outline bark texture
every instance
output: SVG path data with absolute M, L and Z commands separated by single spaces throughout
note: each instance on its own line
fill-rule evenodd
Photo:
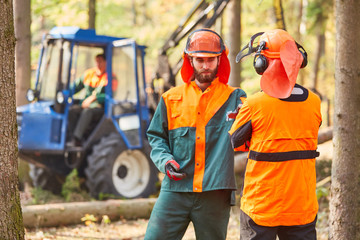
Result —
M 15 75 L 14 71 L 15 53 L 15 35 L 14 30 L 13 7 L 12 1 L 6 0 L 0 0 L 0 89 L 0 184 L 0 239 L 24 239 L 24 231 L 21 212 L 21 208 L 18 188 L 17 153 L 17 137 L 15 87 Z
M 283 9 L 282 5 L 282 1 L 280 0 L 273 0 L 274 15 L 275 15 L 276 28 L 286 30 L 286 27 L 285 22 Z
M 335 90 L 334 115 L 334 135 L 333 139 L 334 147 L 334 158 L 333 158 L 329 224 L 330 228 L 329 239 L 360 239 L 360 149 L 360 77 L 360 32 L 353 29 L 360 29 L 360 20 L 359 16 L 360 8 L 360 1 L 356 0 L 336 0 L 336 47 L 335 70 Z
M 89 3 L 88 7 L 89 5 L 88 14 L 88 23 L 89 29 L 95 29 L 96 21 L 96 0 L 89 0 L 88 5 Z
M 240 40 L 241 32 L 241 0 L 231 0 L 228 5 L 228 17 L 229 21 L 228 22 L 229 26 L 228 43 L 229 53 L 228 57 L 230 62 L 231 67 L 231 71 L 228 84 L 235 87 L 240 87 L 241 81 L 241 67 L 240 63 L 236 63 L 235 60 L 237 54 L 241 48 L 241 38 Z
M 31 33 L 30 29 L 31 19 L 30 4 L 30 0 L 14 0 L 14 13 L 15 35 L 16 39 L 15 56 L 15 65 L 16 95 L 16 99 L 17 107 L 28 103 L 26 96 L 26 91 L 30 88 L 31 72 Z
M 121 218 L 128 219 L 149 218 L 153 207 L 157 198 L 150 198 L 148 199 L 120 200 L 97 201 L 91 202 L 64 203 L 41 205 L 25 206 L 23 209 L 24 225 L 31 228 L 36 227 L 52 227 L 64 225 L 78 224 L 82 222 L 81 218 L 88 214 L 92 214 L 100 221 L 103 215 L 106 215 L 113 221 L 117 220 Z

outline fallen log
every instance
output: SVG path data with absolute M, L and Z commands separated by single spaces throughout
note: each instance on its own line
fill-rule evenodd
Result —
M 235 173 L 243 173 L 243 172 L 245 169 L 246 161 L 248 153 L 249 152 L 246 152 L 242 153 L 237 153 L 235 156 L 235 161 L 234 165 Z M 328 141 L 332 139 L 333 135 L 333 131 L 332 127 L 329 127 L 319 130 L 318 139 L 318 144 L 321 144 Z
M 81 219 L 87 214 L 92 214 L 101 221 L 102 216 L 106 215 L 113 221 L 121 219 L 126 219 L 149 218 L 154 204 L 155 204 L 156 198 L 150 198 L 148 199 L 116 200 L 85 202 L 61 203 L 41 205 L 23 206 L 22 209 L 24 226 L 29 228 L 48 227 L 52 227 L 56 226 L 78 224 L 82 222 Z

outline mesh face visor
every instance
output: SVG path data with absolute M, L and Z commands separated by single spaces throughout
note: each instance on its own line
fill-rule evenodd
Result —
M 225 49 L 222 39 L 217 33 L 209 29 L 201 29 L 194 31 L 188 38 L 188 40 L 184 52 L 190 56 L 201 57 L 208 57 L 219 56 Z
M 265 33 L 264 32 L 261 32 L 254 34 L 250 39 L 249 43 L 244 46 L 237 55 L 236 58 L 236 63 L 240 62 L 243 58 L 253 53 L 258 51 L 258 45 L 257 47 L 253 47 L 253 43 L 255 39 L 259 36 L 260 36 Z M 248 52 L 244 52 L 247 48 L 248 50 Z

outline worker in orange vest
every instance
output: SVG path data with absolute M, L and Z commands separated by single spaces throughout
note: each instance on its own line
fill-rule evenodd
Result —
M 185 84 L 172 88 L 163 94 L 147 132 L 149 142 L 152 148 L 151 157 L 158 169 L 165 174 L 158 199 L 152 211 L 144 240 L 181 240 L 190 222 L 194 225 L 197 240 L 225 240 L 231 207 L 233 192 L 236 188 L 234 172 L 234 153 L 227 133 L 235 119 L 231 114 L 237 111 L 246 96 L 244 91 L 227 85 L 230 72 L 230 65 L 227 55 L 228 51 L 221 37 L 215 32 L 209 29 L 197 29 L 190 34 L 183 55 L 183 65 L 181 71 L 181 75 Z
M 81 101 L 80 106 L 72 106 L 71 111 L 69 118 L 70 125 L 74 125 L 73 139 L 67 146 L 81 146 L 85 132 L 91 122 L 95 117 L 100 118 L 103 114 L 104 110 L 103 110 L 105 98 L 105 87 L 108 83 L 108 80 L 106 70 L 106 58 L 105 54 L 97 54 L 95 57 L 96 67 L 91 68 L 86 70 L 81 76 L 74 81 L 72 88 L 74 90 L 73 95 L 85 88 L 85 98 Z M 113 81 L 112 88 L 116 89 L 117 85 L 117 81 L 115 75 L 113 75 Z
M 308 239 L 316 239 L 316 232 L 315 227 L 318 208 L 316 193 L 316 182 L 315 159 L 318 155 L 317 144 L 318 131 L 322 121 L 320 109 L 320 98 L 309 90 L 297 84 L 296 79 L 300 68 L 305 67 L 307 63 L 307 53 L 285 30 L 276 29 L 256 34 L 237 56 L 237 62 L 246 56 L 255 53 L 253 64 L 256 71 L 261 75 L 260 84 L 262 91 L 247 98 L 239 112 L 233 125 L 229 132 L 233 148 L 240 146 L 249 142 L 249 152 L 246 167 L 241 200 L 240 239 L 247 240 L 275 240 L 277 235 L 281 240 Z M 253 42 L 259 36 L 258 46 L 253 47 Z M 245 53 L 246 48 L 250 50 Z

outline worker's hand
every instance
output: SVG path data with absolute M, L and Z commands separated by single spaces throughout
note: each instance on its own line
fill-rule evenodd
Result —
M 95 95 L 91 95 L 88 97 L 83 101 L 81 106 L 83 107 L 81 108 L 88 108 L 92 102 L 94 102 L 96 100 L 96 96 Z
M 182 179 L 186 177 L 186 173 L 182 173 L 178 172 L 180 169 L 180 165 L 174 160 L 170 160 L 166 162 L 165 167 L 165 171 L 168 177 L 173 180 L 177 181 Z

